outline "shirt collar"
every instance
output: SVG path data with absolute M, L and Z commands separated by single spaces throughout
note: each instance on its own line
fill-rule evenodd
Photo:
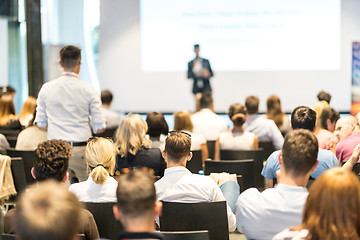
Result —
M 278 184 L 277 183 L 276 189 L 285 191 L 298 192 L 308 192 L 307 188 L 300 186 L 292 186 L 284 184 L 280 184 L 282 183 Z
M 166 168 L 164 174 L 164 175 L 166 174 L 170 174 L 176 172 L 192 173 L 188 170 L 188 169 L 182 166 L 176 166 L 178 167 L 174 167 Z

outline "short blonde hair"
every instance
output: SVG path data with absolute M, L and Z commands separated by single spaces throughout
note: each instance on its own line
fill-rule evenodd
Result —
M 90 139 L 86 147 L 85 153 L 85 157 L 88 164 L 91 170 L 90 175 L 95 183 L 98 184 L 103 185 L 108 177 L 109 177 L 109 173 L 112 174 L 114 173 L 115 165 L 115 147 L 113 143 L 110 139 L 99 137 L 94 138 Z
M 174 130 L 186 130 L 190 132 L 194 131 L 193 130 L 193 124 L 191 120 L 190 115 L 187 111 L 179 111 L 174 114 Z
M 79 226 L 81 206 L 80 202 L 74 194 L 70 192 L 59 183 L 52 180 L 49 180 L 44 182 L 38 183 L 30 187 L 28 191 L 24 191 L 17 204 L 15 210 L 15 231 L 19 238 L 23 240 L 32 239 L 72 240 L 79 231 L 78 226 Z
M 147 124 L 145 121 L 140 115 L 136 114 L 132 114 L 125 117 L 122 122 L 116 133 L 116 144 L 118 153 L 122 157 L 127 157 L 128 154 L 136 155 L 136 154 L 141 147 L 149 148 L 151 141 L 145 138 L 148 128 Z

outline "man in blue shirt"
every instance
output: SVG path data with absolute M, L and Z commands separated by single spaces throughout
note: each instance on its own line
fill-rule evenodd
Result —
M 307 107 L 303 106 L 299 106 L 292 111 L 291 119 L 292 129 L 305 129 L 313 131 L 315 127 L 316 117 L 315 111 Z M 312 172 L 310 176 L 315 179 L 317 178 L 327 169 L 340 166 L 339 162 L 335 155 L 329 150 L 319 149 L 317 159 L 318 165 L 314 172 Z M 277 177 L 276 171 L 280 170 L 279 159 L 280 150 L 279 150 L 272 153 L 267 160 L 261 174 L 266 178 L 266 187 L 273 187 L 273 179 Z
M 86 180 L 88 176 L 88 171 L 84 156 L 85 154 L 85 148 L 88 138 L 92 136 L 92 131 L 97 134 L 105 130 L 105 120 L 100 109 L 101 105 L 100 96 L 91 85 L 79 79 L 78 75 L 80 71 L 81 61 L 81 50 L 74 46 L 64 46 L 60 52 L 60 65 L 64 71 L 60 77 L 56 79 L 44 84 L 41 89 L 37 101 L 37 112 L 35 121 L 39 128 L 48 130 L 48 139 L 60 139 L 65 140 L 73 147 L 72 152 L 72 156 L 69 163 L 70 180 L 77 178 L 80 182 Z

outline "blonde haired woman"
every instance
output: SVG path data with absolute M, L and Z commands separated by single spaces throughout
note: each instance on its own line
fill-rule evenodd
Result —
M 29 96 L 27 100 L 25 102 L 23 106 L 21 111 L 18 116 L 20 122 L 22 126 L 27 127 L 32 124 L 34 117 L 36 109 L 37 104 L 36 102 L 36 98 Z
M 116 195 L 117 181 L 110 175 L 113 175 L 115 166 L 115 147 L 112 141 L 108 139 L 99 137 L 98 139 L 97 137 L 89 140 L 89 141 L 86 147 L 85 154 L 86 160 L 91 172 L 87 180 L 83 182 L 73 184 L 69 187 L 69 191 L 73 192 L 77 196 L 80 201 L 85 202 L 116 202 Z
M 116 133 L 116 145 L 117 149 L 116 164 L 116 170 L 115 175 L 119 175 L 122 169 L 126 168 L 147 167 L 153 170 L 155 175 L 159 176 L 163 176 L 164 172 L 166 168 L 166 163 L 160 152 L 159 148 L 150 148 L 151 141 L 145 138 L 148 128 L 147 123 L 140 115 L 132 114 L 125 117 L 122 122 Z

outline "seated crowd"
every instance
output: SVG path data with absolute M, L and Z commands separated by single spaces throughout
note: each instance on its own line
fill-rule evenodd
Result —
M 17 138 L 16 149 L 34 151 L 33 167 L 30 171 L 36 182 L 19 195 L 16 206 L 5 214 L 2 228 L 6 234 L 16 234 L 19 239 L 77 239 L 81 236 L 88 240 L 102 237 L 92 213 L 83 207 L 81 203 L 113 203 L 113 217 L 123 225 L 117 239 L 167 239 L 166 235 L 156 230 L 161 229 L 160 220 L 163 202 L 197 203 L 226 201 L 225 208 L 229 232 L 239 231 L 249 239 L 302 239 L 321 240 L 360 239 L 360 183 L 352 170 L 359 159 L 360 149 L 360 131 L 358 120 L 352 116 L 339 117 L 339 113 L 329 106 L 330 98 L 326 93 L 319 94 L 319 102 L 315 104 L 314 109 L 304 106 L 294 108 L 290 118 L 281 110 L 280 99 L 276 96 L 270 96 L 267 102 L 268 112 L 264 115 L 259 115 L 259 97 L 249 95 L 243 104 L 235 102 L 229 106 L 228 116 L 232 124 L 230 129 L 225 119 L 214 112 L 214 103 L 211 93 L 198 94 L 197 112 L 191 114 L 185 110 L 174 113 L 174 129 L 170 129 L 163 115 L 158 112 L 149 113 L 145 119 L 136 114 L 121 115 L 109 109 L 113 97 L 110 91 L 104 91 L 99 95 L 89 101 L 100 108 L 96 112 L 89 110 L 93 122 L 83 124 L 98 136 L 75 142 L 73 138 L 64 140 L 52 139 L 55 132 L 53 115 L 44 117 L 49 109 L 43 103 L 46 92 L 39 94 L 40 108 L 36 109 L 36 99 L 28 97 L 20 114 L 16 116 L 12 100 L 13 94 L 3 90 L 0 97 L 0 130 L 22 130 Z M 275 151 L 266 159 L 261 172 L 267 189 L 250 188 L 245 190 L 231 176 L 221 174 L 222 181 L 214 181 L 215 177 L 194 173 L 187 169 L 187 162 L 195 160 L 191 151 L 201 151 L 201 164 L 206 167 L 207 161 L 222 161 L 221 150 L 245 151 L 258 150 L 262 142 L 271 142 Z M 61 53 L 61 64 L 64 69 L 63 80 L 77 76 L 80 66 L 77 50 L 65 47 Z M 108 129 L 116 130 L 112 139 L 101 137 L 106 121 Z M 5 153 L 10 146 L 5 136 L 0 135 L 0 149 Z M 214 155 L 209 155 L 208 142 L 215 142 Z M 71 136 L 72 131 L 64 131 L 63 136 Z M 307 189 L 309 180 L 313 183 Z M 36 118 L 36 113 L 40 113 L 40 117 Z

